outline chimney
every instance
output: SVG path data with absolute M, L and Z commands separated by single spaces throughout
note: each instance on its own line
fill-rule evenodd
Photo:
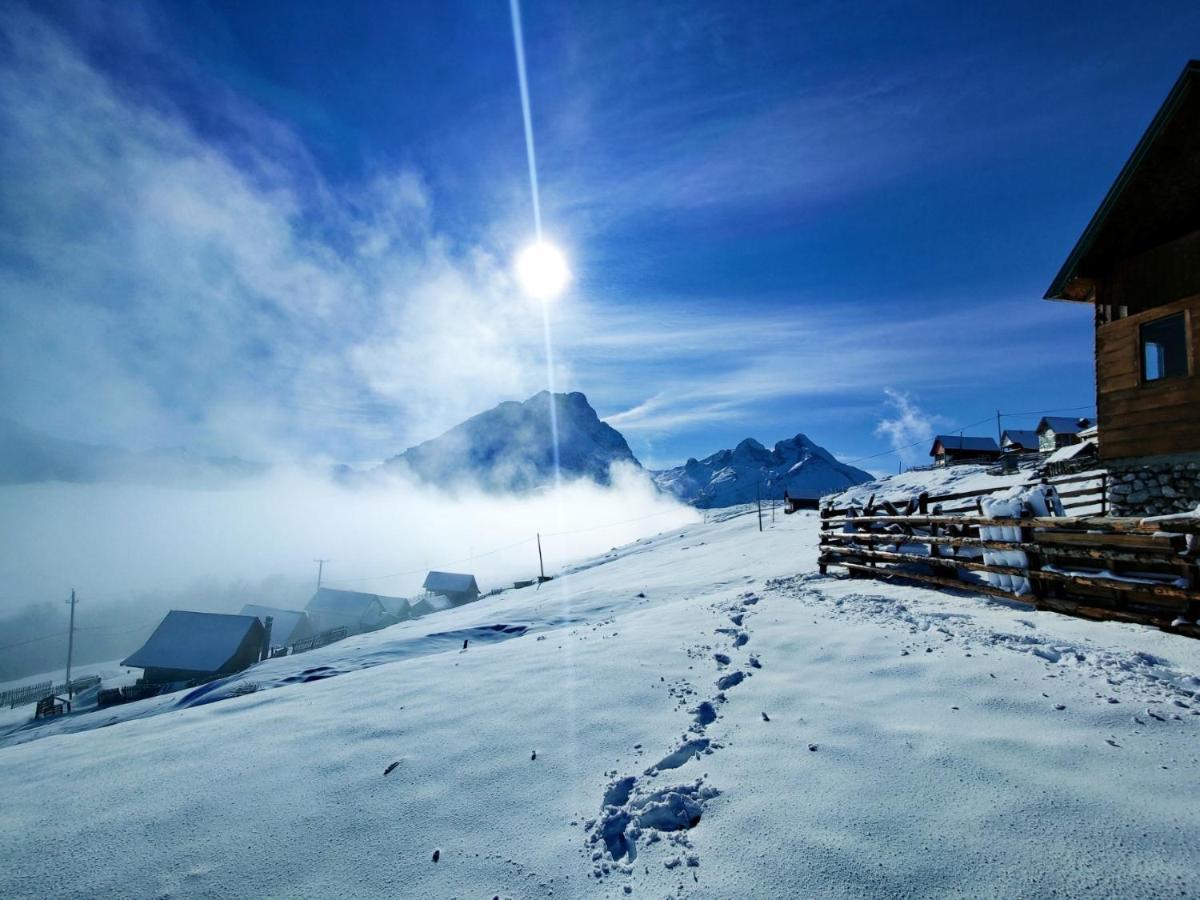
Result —
M 273 621 L 273 616 L 266 616 L 264 620 L 264 632 L 260 654 L 260 661 L 270 658 L 271 642 L 271 637 Z

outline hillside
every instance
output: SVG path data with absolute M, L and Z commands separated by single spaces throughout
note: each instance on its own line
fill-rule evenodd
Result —
M 1200 811 L 1189 788 L 1200 774 L 1195 748 L 1200 722 L 1200 641 L 1126 625 L 1076 620 L 970 596 L 815 575 L 816 516 L 781 517 L 759 534 L 755 515 L 734 509 L 575 564 L 553 581 L 257 667 L 209 687 L 26 728 L 4 710 L 0 778 L 7 827 L 0 896 L 123 896 L 718 897 L 958 895 L 995 896 L 1176 896 L 1192 892 Z
M 116 447 L 89 444 L 53 437 L 0 417 L 0 484 L 23 484 L 58 481 L 80 483 L 110 482 L 156 484 L 221 485 L 263 473 L 267 466 L 233 457 L 208 457 L 180 448 L 166 448 L 143 451 L 133 451 Z
M 761 490 L 762 498 L 782 498 L 785 490 L 793 497 L 814 498 L 871 480 L 869 473 L 837 461 L 830 453 L 801 433 L 792 438 L 778 442 L 770 451 L 754 439 L 748 438 L 732 449 L 722 450 L 702 460 L 690 459 L 682 466 L 656 472 L 652 475 L 659 488 L 699 508 L 726 507 L 754 501 Z
M 438 437 L 409 449 L 387 461 L 381 469 L 406 471 L 425 481 L 442 486 L 467 483 L 498 491 L 522 491 L 554 483 L 554 461 L 549 392 L 543 391 L 523 402 L 508 401 L 462 422 Z M 558 429 L 559 459 L 563 479 L 586 478 L 601 484 L 609 484 L 612 464 L 640 465 L 621 434 L 600 420 L 583 393 L 553 394 Z

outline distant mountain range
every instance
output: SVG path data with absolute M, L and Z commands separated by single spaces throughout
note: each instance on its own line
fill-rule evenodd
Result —
M 506 401 L 455 426 L 440 436 L 410 448 L 367 471 L 337 467 L 332 474 L 346 484 L 369 482 L 378 475 L 403 473 L 439 487 L 470 486 L 497 492 L 523 492 L 554 484 L 551 402 L 557 418 L 560 474 L 564 480 L 588 479 L 604 486 L 611 483 L 611 467 L 617 463 L 642 468 L 622 434 L 601 420 L 582 392 L 553 394 L 543 391 L 523 402 Z M 0 418 L 0 485 L 54 481 L 150 483 L 217 486 L 268 472 L 269 466 L 237 459 L 200 456 L 181 448 L 137 451 L 56 439 Z M 786 488 L 793 497 L 815 497 L 871 480 L 870 474 L 842 463 L 801 433 L 768 449 L 752 438 L 700 460 L 690 459 L 683 466 L 648 473 L 660 489 L 700 509 L 752 502 L 760 488 L 764 498 L 781 495 Z
M 702 460 L 690 459 L 682 466 L 652 473 L 655 482 L 661 490 L 699 508 L 715 508 L 753 502 L 760 493 L 763 499 L 782 496 L 785 490 L 793 497 L 813 498 L 871 480 L 873 475 L 838 461 L 827 451 L 801 433 L 792 438 L 776 443 L 773 450 L 769 450 L 756 440 L 748 438 L 732 449 L 722 450 Z
M 550 411 L 551 393 L 543 391 L 523 402 L 508 401 L 469 419 L 436 438 L 409 449 L 383 464 L 382 470 L 405 470 L 428 482 L 445 486 L 457 483 L 473 483 L 494 491 L 522 491 L 554 483 L 554 461 Z M 560 473 L 567 480 L 585 478 L 601 484 L 610 484 L 610 467 L 617 462 L 641 467 L 621 433 L 601 421 L 581 392 L 552 395 L 557 418 Z

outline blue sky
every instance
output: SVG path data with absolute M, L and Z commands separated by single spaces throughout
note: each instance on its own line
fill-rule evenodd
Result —
M 545 230 L 568 251 L 576 282 L 552 311 L 558 388 L 583 390 L 649 466 L 673 465 L 753 436 L 769 443 L 802 430 L 840 456 L 882 471 L 896 466 L 888 448 L 995 414 L 1081 407 L 1093 402 L 1090 311 L 1039 299 L 1187 58 L 1200 53 L 1200 8 L 1194 4 L 716 3 L 527 3 L 523 15 Z M 0 414 L 64 437 L 134 446 L 179 445 L 255 457 L 368 461 L 389 455 L 503 399 L 522 398 L 545 386 L 540 314 L 512 284 L 511 259 L 533 231 L 508 3 L 491 2 L 0 4 L 0 328 L 10 337 L 0 361 Z M 1031 414 L 1005 423 L 1029 428 Z

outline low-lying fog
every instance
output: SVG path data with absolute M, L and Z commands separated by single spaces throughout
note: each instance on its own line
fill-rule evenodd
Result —
M 114 659 L 137 648 L 168 608 L 237 612 L 246 601 L 303 609 L 316 585 L 316 558 L 325 558 L 324 584 L 402 597 L 418 593 L 428 568 L 475 573 L 483 592 L 538 573 L 536 535 L 539 531 L 548 575 L 566 563 L 696 519 L 696 511 L 658 493 L 643 472 L 614 467 L 612 488 L 581 480 L 531 495 L 499 496 L 465 490 L 449 493 L 398 479 L 375 485 L 347 487 L 300 471 L 281 472 L 221 490 L 136 485 L 51 483 L 5 486 L 0 491 L 0 680 L 58 669 L 65 660 L 68 595 L 78 591 L 76 662 Z

